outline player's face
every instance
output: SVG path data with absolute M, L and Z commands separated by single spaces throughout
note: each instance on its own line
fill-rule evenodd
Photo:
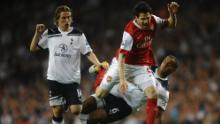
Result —
M 147 27 L 149 23 L 151 18 L 151 14 L 148 12 L 146 13 L 140 13 L 138 17 L 136 17 L 136 21 L 140 27 L 141 26 L 142 28 L 146 28 Z
M 58 26 L 64 31 L 68 31 L 68 30 L 71 25 L 72 21 L 72 17 L 71 12 L 62 12 L 61 11 L 60 16 L 58 20 Z
M 176 64 L 174 60 L 172 58 L 168 57 L 166 57 L 163 61 L 160 66 L 162 74 L 163 72 L 165 76 L 166 74 L 167 76 L 172 73 L 177 69 L 175 65 Z

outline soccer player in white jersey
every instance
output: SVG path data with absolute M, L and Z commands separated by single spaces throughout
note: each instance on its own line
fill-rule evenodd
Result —
M 102 123 L 107 123 L 112 122 L 123 119 L 124 118 L 131 114 L 132 112 L 136 112 L 139 108 L 139 107 L 145 103 L 146 103 L 147 99 L 142 90 L 134 84 L 132 83 L 128 83 L 128 90 L 129 91 L 124 94 L 119 93 L 119 86 L 118 84 L 113 87 L 108 95 L 102 99 L 98 99 L 93 95 L 86 99 L 83 103 L 83 108 L 81 118 L 82 122 L 89 124 Z M 162 62 L 160 66 L 159 67 L 155 66 L 151 67 L 152 70 L 154 74 L 154 77 L 156 81 L 156 85 L 158 93 L 158 97 L 157 106 L 159 108 L 158 121 L 156 121 L 160 124 L 162 123 L 161 119 L 162 119 L 161 113 L 166 110 L 166 105 L 167 107 L 169 97 L 168 82 L 168 76 L 174 72 L 177 69 L 178 65 L 176 58 L 173 56 L 167 56 Z M 102 69 L 98 69 L 96 68 L 97 75 L 96 79 L 95 86 L 98 86 L 99 82 L 96 81 L 102 81 L 98 78 L 103 78 L 102 73 L 103 73 Z M 89 68 L 93 68 L 96 66 L 93 66 Z M 89 70 L 93 70 L 95 69 L 91 69 Z
M 153 124 L 158 111 L 156 106 L 157 102 L 156 82 L 152 79 L 153 75 L 150 70 L 150 66 L 154 66 L 155 64 L 152 45 L 152 40 L 155 35 L 157 27 L 168 27 L 172 28 L 176 26 L 177 20 L 176 15 L 179 5 L 175 2 L 171 2 L 168 6 L 168 10 L 170 15 L 168 19 L 163 19 L 152 14 L 151 8 L 146 2 L 142 1 L 137 4 L 134 8 L 134 19 L 129 22 L 126 26 L 123 33 L 122 42 L 120 47 L 116 56 L 117 60 L 111 64 L 109 69 L 108 69 L 107 73 L 102 81 L 100 87 L 96 91 L 96 97 L 102 98 L 108 93 L 115 84 L 119 83 L 122 94 L 127 91 L 127 81 L 135 84 L 143 90 L 148 98 L 146 108 L 146 112 L 147 124 Z
M 93 52 L 83 32 L 76 28 L 71 26 L 72 22 L 72 13 L 70 8 L 66 5 L 62 5 L 57 7 L 54 17 L 54 23 L 56 26 L 56 28 L 51 28 L 45 29 L 45 24 L 37 24 L 36 27 L 35 33 L 32 40 L 30 47 L 30 51 L 36 51 L 40 49 L 40 48 L 49 50 L 49 58 L 47 74 L 47 78 L 49 86 L 49 103 L 52 108 L 53 116 L 52 120 L 52 124 L 64 124 L 63 117 L 63 111 L 64 113 L 63 106 L 64 104 L 69 107 L 70 111 L 73 115 L 77 115 L 81 112 L 82 106 L 81 95 L 81 91 L 79 87 L 81 75 L 80 72 L 80 61 L 81 54 L 86 55 L 89 60 L 96 66 L 101 66 L 108 69 L 108 65 L 99 62 L 96 56 Z

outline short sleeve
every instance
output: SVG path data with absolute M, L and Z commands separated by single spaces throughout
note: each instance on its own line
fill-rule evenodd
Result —
M 40 41 L 38 43 L 38 47 L 42 48 L 43 49 L 49 48 L 48 47 L 48 30 L 46 30 L 41 36 Z
M 83 33 L 80 39 L 80 43 L 79 41 L 80 45 L 80 52 L 84 55 L 92 51 L 92 50 L 84 34 Z
M 127 32 L 124 32 L 123 35 L 122 42 L 120 48 L 120 49 L 124 50 L 129 51 L 132 49 L 133 43 L 133 39 L 131 35 Z

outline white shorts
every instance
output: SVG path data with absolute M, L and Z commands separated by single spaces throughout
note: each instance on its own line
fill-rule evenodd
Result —
M 125 77 L 127 81 L 135 84 L 139 88 L 143 90 L 143 91 L 148 87 L 152 86 L 156 88 L 156 83 L 155 79 L 151 70 L 148 66 L 144 66 L 132 65 L 125 64 Z M 119 65 L 117 60 L 115 59 L 117 58 L 113 58 L 112 62 L 102 81 L 100 85 L 100 89 L 101 88 L 105 90 L 110 91 L 114 85 L 119 83 Z
M 119 84 L 117 84 L 111 89 L 110 93 L 115 96 L 121 98 L 132 108 L 133 112 L 139 111 L 138 110 L 140 107 L 141 106 L 145 103 L 147 98 L 142 90 L 140 89 L 132 83 L 128 83 L 128 89 L 126 93 L 124 94 L 120 93 L 119 88 Z

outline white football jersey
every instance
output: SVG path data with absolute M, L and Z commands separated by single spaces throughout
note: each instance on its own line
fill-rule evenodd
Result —
M 166 110 L 167 105 L 169 100 L 169 96 L 168 83 L 168 77 L 164 78 L 161 78 L 157 73 L 157 68 L 154 69 L 156 70 L 152 69 L 155 73 L 154 72 L 154 77 L 155 77 L 157 82 L 156 82 L 158 93 L 157 107 L 158 105 L 161 109 Z
M 64 32 L 62 31 L 58 28 L 53 28 L 55 29 L 47 29 L 42 35 L 40 40 L 38 44 L 39 47 L 43 49 L 49 49 L 49 57 L 47 75 L 47 79 L 49 80 L 53 80 L 62 83 L 70 83 L 75 82 L 80 83 L 81 74 L 80 69 L 81 54 L 85 55 L 86 54 L 92 51 L 91 47 L 90 47 L 84 34 L 77 29 L 76 28 L 72 28 L 72 30 L 68 32 Z

